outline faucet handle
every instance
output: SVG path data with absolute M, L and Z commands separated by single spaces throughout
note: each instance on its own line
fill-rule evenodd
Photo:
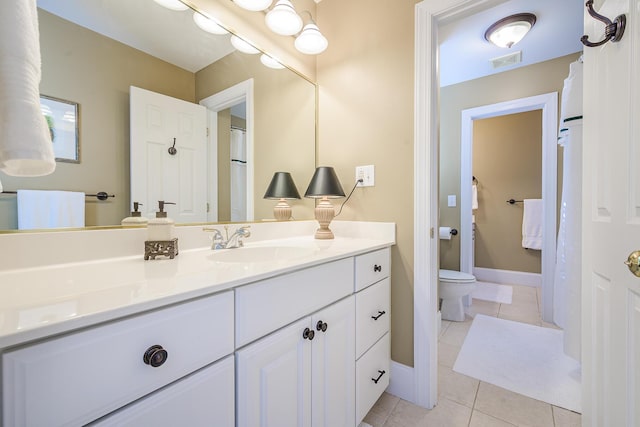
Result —
M 212 242 L 211 250 L 212 249 L 221 249 L 222 247 L 223 237 L 220 231 L 216 228 L 209 227 L 205 227 L 204 226 L 203 231 L 207 232 L 211 232 L 215 234 L 209 237 Z

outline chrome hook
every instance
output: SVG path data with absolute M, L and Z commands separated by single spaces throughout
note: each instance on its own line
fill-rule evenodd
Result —
M 621 40 L 625 30 L 626 24 L 626 16 L 623 14 L 617 16 L 613 22 L 608 18 L 597 13 L 593 8 L 593 0 L 588 0 L 585 5 L 588 9 L 588 13 L 594 18 L 602 22 L 606 25 L 605 30 L 605 38 L 598 42 L 590 42 L 587 35 L 583 35 L 580 40 L 586 47 L 595 47 L 600 46 L 609 41 L 616 42 Z

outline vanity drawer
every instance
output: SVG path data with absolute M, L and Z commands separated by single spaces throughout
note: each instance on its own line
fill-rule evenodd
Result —
M 390 279 L 386 278 L 356 294 L 356 358 L 360 358 L 362 354 L 384 335 L 390 329 Z
M 228 357 L 191 375 L 124 408 L 89 425 L 104 427 L 112 426 L 125 427 L 154 426 L 204 426 L 231 427 L 235 426 L 234 355 Z
M 353 258 L 347 258 L 338 261 L 265 280 L 236 289 L 236 347 L 240 347 L 338 300 L 352 293 L 353 285 Z
M 85 330 L 5 353 L 3 357 L 3 425 L 51 426 L 84 424 L 106 414 L 228 354 L 233 353 L 233 293 L 228 292 L 188 302 Z M 157 367 L 144 363 L 144 355 L 153 345 L 161 345 L 167 352 L 166 362 Z
M 390 248 L 386 248 L 380 250 L 360 255 L 355 258 L 355 290 L 356 292 L 363 289 L 368 286 L 379 281 L 384 278 L 389 277 L 391 264 L 390 257 Z
M 373 406 L 378 399 L 389 385 L 390 363 L 390 336 L 388 332 L 367 352 L 356 362 L 356 426 L 360 423 Z

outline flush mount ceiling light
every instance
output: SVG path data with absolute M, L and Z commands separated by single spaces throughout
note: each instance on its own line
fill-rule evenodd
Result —
M 317 26 L 311 17 L 311 13 L 307 12 L 310 17 L 310 21 L 296 38 L 294 44 L 295 48 L 302 53 L 314 55 L 322 52 L 328 47 L 328 41 L 322 34 Z
M 154 0 L 156 3 L 166 8 L 177 11 L 182 11 L 188 9 L 187 5 L 178 0 Z
M 528 32 L 532 28 L 536 21 L 536 15 L 529 13 L 521 13 L 512 15 L 504 18 L 491 25 L 485 32 L 485 39 L 499 47 L 503 47 L 510 48 L 521 40 Z
M 259 11 L 266 10 L 271 4 L 273 0 L 233 0 L 233 2 L 243 9 L 251 11 Z
M 265 54 L 262 54 L 260 58 L 262 64 L 270 68 L 275 69 L 281 69 L 285 68 L 284 65 L 277 60 L 270 56 Z
M 275 6 L 269 11 L 265 17 L 266 24 L 271 30 L 277 34 L 289 36 L 298 33 L 301 29 L 303 25 L 302 19 L 296 12 L 292 4 L 289 0 L 278 0 Z
M 204 31 L 213 34 L 220 35 L 224 35 L 228 33 L 228 31 L 222 27 L 215 21 L 197 12 L 194 12 L 193 19 L 197 26 Z
M 244 40 L 232 34 L 230 41 L 234 48 L 241 52 L 248 54 L 257 54 L 261 52 L 251 44 Z

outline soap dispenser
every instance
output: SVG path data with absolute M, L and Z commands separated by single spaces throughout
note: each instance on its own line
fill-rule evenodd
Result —
M 168 204 L 176 204 L 172 202 L 159 201 L 159 210 L 156 214 L 156 218 L 150 219 L 148 222 L 148 241 L 169 241 L 174 239 L 174 221 L 167 217 L 167 212 L 164 211 L 164 206 Z
M 124 218 L 121 222 L 121 225 L 126 226 L 146 226 L 148 222 L 147 218 L 142 216 L 142 212 L 138 211 L 138 207 L 143 205 L 141 203 L 135 202 L 133 204 L 134 208 L 129 217 Z

